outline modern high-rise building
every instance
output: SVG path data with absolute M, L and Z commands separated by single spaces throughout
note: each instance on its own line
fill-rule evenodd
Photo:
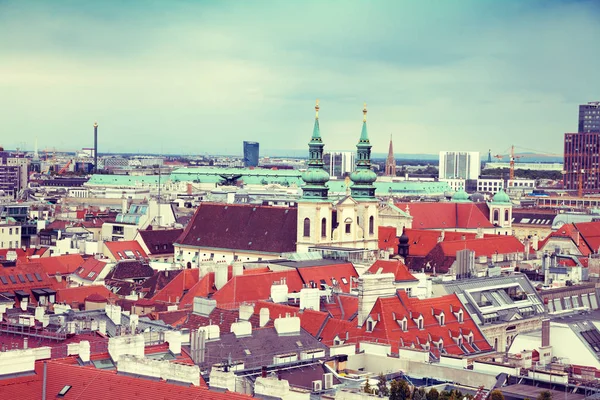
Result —
M 581 182 L 581 188 L 583 193 L 598 192 L 600 189 L 600 131 L 589 133 L 565 133 L 564 142 L 564 187 L 568 190 L 578 190 Z
M 354 171 L 355 157 L 355 152 L 330 152 L 324 154 L 324 159 L 325 169 L 329 172 L 330 176 L 337 177 L 343 177 L 353 172 Z
M 587 133 L 600 132 L 600 101 L 595 101 L 579 106 L 579 112 L 578 133 Z
M 478 179 L 481 171 L 480 156 L 479 152 L 465 152 L 445 151 L 441 151 L 439 157 L 439 179 Z
M 28 177 L 28 159 L 22 154 L 12 154 L 3 150 L 3 148 L 0 148 L 0 189 L 7 195 L 14 197 L 18 194 L 20 190 L 27 187 Z
M 244 165 L 246 167 L 257 167 L 259 162 L 259 142 L 245 141 L 243 143 Z

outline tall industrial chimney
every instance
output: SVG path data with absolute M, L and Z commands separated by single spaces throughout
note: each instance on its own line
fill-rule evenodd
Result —
M 98 145 L 97 139 L 97 135 L 98 125 L 95 121 L 93 126 L 94 128 L 94 173 L 98 173 L 98 148 L 97 143 Z

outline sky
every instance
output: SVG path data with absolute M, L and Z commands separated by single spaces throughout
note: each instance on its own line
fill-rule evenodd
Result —
M 313 129 L 315 99 L 320 99 L 320 126 L 326 150 L 354 150 L 361 132 L 363 102 L 367 102 L 369 135 L 375 153 L 386 153 L 391 135 L 396 153 L 436 153 L 447 150 L 505 153 L 512 144 L 518 150 L 562 155 L 563 133 L 577 131 L 578 104 L 600 100 L 600 1 L 516 0 L 415 0 L 193 1 L 75 1 L 0 0 L 0 144 L 7 148 L 33 149 L 37 137 L 39 148 L 73 151 L 93 145 L 93 122 L 99 123 L 99 152 L 131 152 L 173 154 L 242 154 L 242 140 L 260 141 L 261 155 L 276 154 L 304 155 Z

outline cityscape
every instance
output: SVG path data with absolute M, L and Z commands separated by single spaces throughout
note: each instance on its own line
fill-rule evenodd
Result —
M 70 3 L 62 0 L 55 3 L 0 1 L 0 35 L 15 39 L 1 44 L 0 89 L 9 95 L 0 113 L 0 399 L 186 399 L 377 400 L 581 400 L 600 396 L 600 79 L 588 65 L 598 65 L 597 52 L 583 52 L 582 74 L 562 62 L 540 69 L 548 59 L 572 59 L 578 47 L 592 48 L 600 37 L 600 4 L 594 1 L 464 2 L 297 2 L 238 2 Z

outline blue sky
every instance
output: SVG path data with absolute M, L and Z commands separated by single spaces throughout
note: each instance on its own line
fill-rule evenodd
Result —
M 6 148 L 32 148 L 36 136 L 40 147 L 74 151 L 92 145 L 92 123 L 99 122 L 100 151 L 155 152 L 193 154 L 217 153 L 240 154 L 243 140 L 259 140 L 263 155 L 275 149 L 289 149 L 303 155 L 312 130 L 315 98 L 321 99 L 320 125 L 327 150 L 353 150 L 360 134 L 363 101 L 368 103 L 369 132 L 374 152 L 385 152 L 392 133 L 396 153 L 436 153 L 441 150 L 463 150 L 499 153 L 511 146 L 561 154 L 563 133 L 577 130 L 577 104 L 600 99 L 600 1 L 507 0 L 397 1 L 259 1 L 19 1 L 0 1 L 0 141 Z

